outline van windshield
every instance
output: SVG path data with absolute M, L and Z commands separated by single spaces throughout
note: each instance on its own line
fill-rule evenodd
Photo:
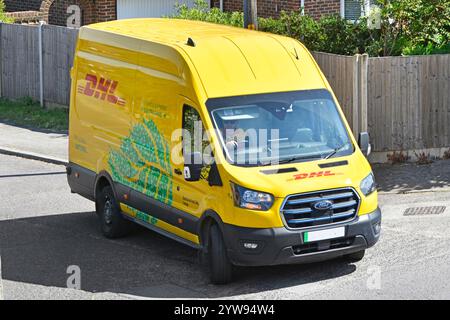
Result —
M 329 90 L 312 90 L 254 95 L 209 99 L 206 104 L 223 147 L 226 158 L 232 164 L 243 166 L 259 166 L 307 161 L 349 155 L 355 150 Z

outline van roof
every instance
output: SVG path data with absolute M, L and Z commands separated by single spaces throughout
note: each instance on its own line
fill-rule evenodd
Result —
M 304 46 L 294 39 L 273 34 L 205 22 L 179 19 L 157 18 L 118 20 L 90 25 L 83 28 L 115 34 L 151 42 L 169 45 L 189 57 L 197 71 L 200 79 L 208 97 L 219 97 L 259 93 L 288 91 L 328 87 L 317 66 Z M 190 37 L 196 46 L 186 45 Z

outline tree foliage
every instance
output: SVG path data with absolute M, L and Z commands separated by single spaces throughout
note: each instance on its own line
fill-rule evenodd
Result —
M 0 0 L 0 22 L 8 23 L 12 23 L 13 21 L 13 19 L 12 19 L 5 14 L 5 8 L 4 0 Z
M 378 0 L 379 14 L 376 18 L 380 20 L 380 29 L 372 29 L 368 27 L 366 17 L 354 22 L 347 21 L 336 15 L 326 16 L 316 20 L 306 15 L 302 15 L 298 12 L 282 12 L 279 18 L 258 18 L 259 30 L 293 37 L 301 41 L 311 50 L 350 55 L 358 53 L 367 53 L 372 56 L 402 55 L 444 53 L 450 53 L 450 0 Z M 194 8 L 189 8 L 185 5 L 178 6 L 175 18 L 198 20 L 235 26 L 243 26 L 243 14 L 239 12 L 222 12 L 217 8 L 209 8 L 207 3 L 203 0 L 196 0 Z
M 110 150 L 108 162 L 112 176 L 114 181 L 119 182 L 164 203 L 168 204 L 172 204 L 172 169 L 170 159 L 170 150 L 169 145 L 154 122 L 150 119 L 144 119 L 141 123 L 134 126 L 131 131 L 129 136 L 122 140 L 120 148 Z

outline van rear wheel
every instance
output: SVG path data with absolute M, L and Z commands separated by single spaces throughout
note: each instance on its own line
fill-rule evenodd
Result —
M 132 227 L 132 223 L 124 218 L 123 217 L 119 205 L 116 200 L 111 186 L 105 186 L 101 191 L 98 197 L 98 204 L 97 209 L 101 224 L 101 230 L 104 236 L 111 239 L 123 237 L 127 235 L 131 232 Z
M 212 224 L 210 231 L 209 247 L 210 265 L 210 272 L 211 282 L 218 285 L 230 283 L 232 279 L 232 273 L 233 267 L 228 257 L 225 243 L 221 232 L 219 228 L 216 224 Z

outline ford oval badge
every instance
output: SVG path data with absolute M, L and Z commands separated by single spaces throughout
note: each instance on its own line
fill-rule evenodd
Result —
M 313 205 L 314 209 L 321 211 L 326 211 L 331 209 L 333 205 L 333 202 L 328 200 L 324 200 L 317 202 Z

